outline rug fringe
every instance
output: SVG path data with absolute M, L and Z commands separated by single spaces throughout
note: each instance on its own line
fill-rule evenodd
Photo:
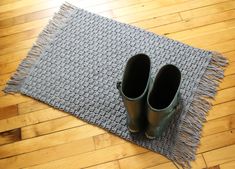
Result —
M 211 99 L 214 99 L 219 83 L 224 76 L 224 69 L 228 64 L 228 60 L 220 54 L 213 51 L 211 59 L 200 81 L 195 93 L 194 100 L 191 104 L 188 111 L 185 119 L 183 120 L 179 130 L 179 135 L 173 152 L 174 160 L 179 164 L 185 168 L 191 168 L 190 162 L 195 159 L 196 150 L 198 146 L 200 140 L 202 127 L 204 122 L 206 122 L 206 118 L 207 112 L 211 109 L 212 105 L 211 103 Z M 194 134 L 199 133 L 196 135 Z
M 36 61 L 38 60 L 46 46 L 50 43 L 59 30 L 64 26 L 67 20 L 71 14 L 76 8 L 72 5 L 66 2 L 61 6 L 59 12 L 54 14 L 53 18 L 50 20 L 48 24 L 44 29 L 39 35 L 36 42 L 33 45 L 31 49 L 28 53 L 26 58 L 21 62 L 17 69 L 15 73 L 10 79 L 7 83 L 6 87 L 2 90 L 6 93 L 15 93 L 20 92 L 21 87 L 29 73 L 30 73 L 31 68 L 35 65 Z

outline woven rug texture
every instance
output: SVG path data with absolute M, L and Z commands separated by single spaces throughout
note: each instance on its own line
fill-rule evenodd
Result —
M 190 161 L 195 159 L 196 148 L 198 147 L 202 127 L 211 106 L 210 99 L 213 99 L 216 93 L 216 88 L 223 76 L 227 61 L 224 57 L 215 52 L 198 49 L 163 36 L 158 35 L 133 26 L 115 21 L 86 11 L 78 8 L 66 2 L 41 33 L 27 56 L 19 66 L 16 72 L 9 81 L 7 86 L 4 91 L 10 93 L 21 93 L 69 113 L 87 122 L 98 126 L 124 139 L 132 142 L 138 145 L 159 153 L 176 162 L 185 168 L 190 168 Z M 139 53 L 144 53 L 150 56 L 152 63 L 152 77 L 154 77 L 161 66 L 168 64 L 174 64 L 182 71 L 182 86 L 180 90 L 182 106 L 182 110 L 175 115 L 169 127 L 160 138 L 153 140 L 148 140 L 141 134 L 131 135 L 127 127 L 126 122 L 127 114 L 116 86 L 117 81 L 121 80 L 126 62 L 132 56 Z

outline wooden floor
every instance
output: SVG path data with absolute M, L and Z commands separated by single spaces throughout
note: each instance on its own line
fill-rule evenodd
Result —
M 221 84 L 212 109 L 207 117 L 208 121 L 204 127 L 200 146 L 197 151 L 197 159 L 192 164 L 193 168 L 235 169 L 235 0 L 229 0 L 75 0 L 69 0 L 72 4 L 105 16 L 149 30 L 197 47 L 221 52 L 230 60 L 230 64 L 225 73 L 225 78 Z M 87 168 L 128 169 L 140 168 L 155 169 L 170 169 L 177 168 L 174 164 L 162 156 L 127 142 L 108 133 L 103 130 L 88 124 L 71 116 L 25 96 L 0 93 L 0 169 L 10 168 L 67 169 Z M 6 82 L 16 69 L 18 65 L 26 55 L 39 33 L 64 0 L 0 0 L 0 89 L 3 89 Z

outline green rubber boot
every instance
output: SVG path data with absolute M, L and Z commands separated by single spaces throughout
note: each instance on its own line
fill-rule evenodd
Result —
M 129 59 L 126 65 L 123 76 L 122 82 L 118 82 L 117 84 L 117 88 L 118 88 L 122 97 L 125 107 L 128 113 L 127 124 L 130 132 L 135 133 L 145 129 L 147 122 L 147 106 L 146 102 L 148 91 L 150 79 L 151 63 L 150 59 L 147 55 L 143 54 L 137 54 Z
M 155 80 L 151 83 L 149 92 L 147 97 L 148 111 L 147 113 L 148 125 L 147 129 L 145 133 L 146 137 L 150 139 L 153 139 L 161 136 L 163 132 L 167 127 L 173 116 L 179 109 L 180 94 L 179 91 L 181 83 L 181 73 L 179 69 L 175 66 L 173 65 L 164 65 L 159 71 L 156 76 Z

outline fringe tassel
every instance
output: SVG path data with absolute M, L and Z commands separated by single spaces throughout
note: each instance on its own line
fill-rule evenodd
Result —
M 18 67 L 15 74 L 13 75 L 7 83 L 7 85 L 3 91 L 7 93 L 15 93 L 20 92 L 20 90 L 26 78 L 29 74 L 31 69 L 35 64 L 41 55 L 44 50 L 46 46 L 48 46 L 54 37 L 58 32 L 65 24 L 67 20 L 72 13 L 76 7 L 75 7 L 68 3 L 64 3 L 60 8 L 59 12 L 54 15 L 52 19 L 49 23 L 39 35 L 37 40 L 36 42 L 28 53 L 27 56 L 21 63 Z
M 216 94 L 216 90 L 221 80 L 224 76 L 224 69 L 228 64 L 228 60 L 218 53 L 213 52 L 210 62 L 207 67 L 200 81 L 195 93 L 194 99 L 190 106 L 186 116 L 183 120 L 179 130 L 179 135 L 175 147 L 173 151 L 173 157 L 176 162 L 185 168 L 191 168 L 190 162 L 195 159 L 196 150 L 200 141 L 201 131 L 204 122 L 206 122 L 206 118 L 207 112 L 211 109 L 212 105 L 210 101 L 214 98 Z

